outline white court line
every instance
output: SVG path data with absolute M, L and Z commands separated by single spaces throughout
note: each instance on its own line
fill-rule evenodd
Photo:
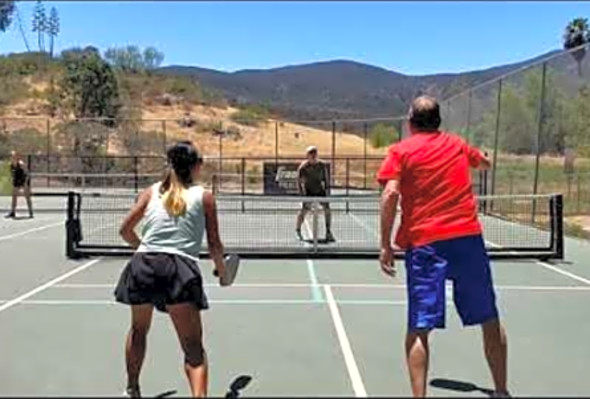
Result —
M 18 297 L 13 299 L 6 302 L 0 306 L 0 312 L 8 309 L 43 291 L 60 282 L 80 272 L 85 270 L 95 264 L 99 262 L 102 258 L 97 258 L 63 274 L 46 283 L 41 285 L 26 293 Z
M 315 269 L 315 265 L 312 259 L 307 259 L 307 264 L 309 279 L 311 283 L 312 293 L 312 298 L 316 301 L 322 301 L 321 292 L 319 288 L 317 275 Z M 308 234 L 311 237 L 313 237 L 313 233 L 308 223 L 307 219 L 304 219 L 304 224 Z
M 80 300 L 58 299 L 50 299 L 46 300 L 27 300 L 20 302 L 20 305 L 71 305 L 75 306 L 94 305 L 115 305 L 126 306 L 113 300 L 100 300 L 84 299 Z M 210 300 L 209 303 L 214 304 L 254 305 L 261 305 L 268 304 L 272 305 L 281 304 L 292 304 L 296 305 L 307 304 L 316 304 L 318 303 L 312 300 L 290 299 L 264 299 L 242 300 L 238 299 L 234 300 L 226 300 L 220 299 L 218 300 Z M 4 300 L 0 300 L 0 303 L 7 303 L 8 301 Z
M 321 288 L 327 285 L 333 288 L 355 288 L 378 289 L 405 290 L 408 286 L 401 284 L 389 284 L 335 283 L 326 284 L 292 283 L 245 283 L 241 284 L 233 284 L 232 287 L 237 288 L 305 288 L 316 287 Z M 495 287 L 496 290 L 515 291 L 590 291 L 590 286 L 538 286 L 516 285 L 500 285 Z M 100 284 L 92 283 L 86 284 L 82 283 L 60 284 L 56 284 L 51 288 L 72 289 L 112 288 L 116 287 L 116 282 L 109 284 Z M 218 284 L 210 283 L 203 286 L 210 288 L 220 288 Z M 447 283 L 447 287 L 452 287 L 452 283 Z
M 32 233 L 45 230 L 54 227 L 60 226 L 64 226 L 64 222 L 60 220 L 60 222 L 50 224 L 30 229 L 20 232 L 7 235 L 3 236 L 0 236 L 0 241 L 8 240 L 11 239 L 19 237 Z
M 357 224 L 361 226 L 364 230 L 370 234 L 372 234 L 375 238 L 379 239 L 380 238 L 378 232 L 374 229 L 370 228 L 365 222 L 353 213 L 349 212 L 350 215 Z
M 337 305 L 330 286 L 324 286 L 325 295 L 339 341 L 353 389 L 356 397 L 367 397 L 367 393 L 365 388 L 348 339 Z
M 551 270 L 562 275 L 569 277 L 575 280 L 583 283 L 587 285 L 590 285 L 590 280 L 570 272 L 566 271 L 562 269 L 545 262 L 538 261 L 536 263 L 545 268 L 549 270 Z
M 570 272 L 564 270 L 548 263 L 540 261 L 536 261 L 535 263 L 549 270 L 553 271 L 557 273 L 571 278 L 575 280 L 583 283 L 590 286 L 590 280 Z M 495 248 L 500 248 L 501 246 L 486 240 L 485 243 Z M 514 252 L 507 252 L 511 254 L 514 254 Z

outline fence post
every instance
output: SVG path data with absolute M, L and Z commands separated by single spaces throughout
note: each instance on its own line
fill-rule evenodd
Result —
M 466 129 L 467 141 L 471 143 L 471 123 L 472 103 L 472 92 L 470 89 L 468 96 L 467 118 L 467 124 Z
M 134 185 L 135 193 L 138 193 L 139 189 L 138 174 L 138 157 L 136 156 L 133 157 L 134 163 Z
M 241 163 L 241 195 L 245 197 L 245 177 L 246 159 L 242 156 Z M 241 205 L 242 213 L 246 212 L 245 211 L 245 206 L 244 199 L 241 200 Z
M 51 144 L 50 125 L 50 120 L 48 117 L 46 120 L 46 130 L 47 134 L 46 139 L 46 154 L 48 157 L 51 152 Z
M 491 181 L 491 195 L 495 195 L 496 180 L 497 160 L 498 149 L 499 141 L 499 134 L 501 118 L 501 110 L 502 88 L 502 79 L 500 79 L 498 84 L 497 107 L 496 123 L 495 124 L 493 156 L 493 163 Z M 490 207 L 493 209 L 493 202 Z
M 278 162 L 279 154 L 279 122 L 277 121 L 275 121 L 275 161 Z
M 363 134 L 364 138 L 363 143 L 364 143 L 363 154 L 363 189 L 367 190 L 367 147 L 368 131 L 368 127 L 367 122 L 364 122 L 363 127 Z
M 331 181 L 332 179 L 331 185 L 333 186 L 335 185 L 336 165 L 336 122 L 332 120 L 332 172 Z
M 162 120 L 163 139 L 164 153 L 166 152 L 167 144 L 167 131 L 166 120 Z
M 541 143 L 543 127 L 545 116 L 545 103 L 546 81 L 546 76 L 547 64 L 548 63 L 544 62 L 542 68 L 542 77 L 540 98 L 539 107 L 538 124 L 537 129 L 536 144 L 535 167 L 533 189 L 533 194 L 537 194 L 538 192 L 539 169 L 540 163 Z M 536 208 L 536 200 L 533 200 L 532 220 L 533 224 L 535 222 Z
M 577 214 L 580 214 L 581 208 L 580 210 L 581 194 L 581 183 L 580 174 L 577 174 L 577 204 L 576 206 L 577 210 Z
M 349 189 L 350 185 L 350 158 L 347 157 L 346 160 L 346 177 L 345 175 L 346 187 L 345 192 L 347 197 L 351 194 Z M 346 204 L 346 212 L 348 215 L 349 211 L 349 202 L 347 199 Z
M 224 166 L 222 165 L 223 159 L 222 161 L 223 153 L 223 137 L 225 133 L 224 129 L 222 124 L 221 127 L 219 134 L 218 151 L 218 170 L 217 175 L 219 180 L 218 181 L 218 185 L 219 185 L 218 189 L 220 189 L 223 170 L 222 167 Z

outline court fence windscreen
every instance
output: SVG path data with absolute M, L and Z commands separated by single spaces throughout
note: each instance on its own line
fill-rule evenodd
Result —
M 302 227 L 303 240 L 298 237 L 295 230 L 296 218 L 302 206 L 302 198 L 297 196 L 254 196 L 229 195 L 217 197 L 220 231 L 226 253 L 234 253 L 244 258 L 329 258 L 376 259 L 379 254 L 379 197 L 375 195 L 367 196 L 335 196 L 319 198 L 305 198 L 311 209 Z M 479 218 L 483 226 L 486 247 L 491 258 L 558 259 L 563 259 L 563 200 L 561 195 L 515 195 L 511 196 L 478 196 Z M 119 236 L 120 223 L 136 200 L 136 194 L 87 193 L 69 192 L 68 197 L 66 230 L 67 236 L 66 252 L 68 257 L 73 258 L 92 256 L 129 256 L 134 252 Z M 328 203 L 332 218 L 332 232 L 336 241 L 326 241 L 325 214 L 324 207 Z M 207 257 L 207 244 L 204 238 L 202 256 Z

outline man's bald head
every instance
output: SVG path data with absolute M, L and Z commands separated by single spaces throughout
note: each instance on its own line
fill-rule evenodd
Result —
M 441 123 L 440 108 L 438 103 L 435 98 L 428 96 L 420 96 L 413 100 L 409 113 L 409 119 L 411 127 L 415 130 L 420 131 L 437 131 L 439 128 Z

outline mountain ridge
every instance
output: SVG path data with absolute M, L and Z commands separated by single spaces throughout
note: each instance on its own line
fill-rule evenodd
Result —
M 288 65 L 265 69 L 247 69 L 229 72 L 195 66 L 171 65 L 157 69 L 159 73 L 194 77 L 204 86 L 220 93 L 234 105 L 257 104 L 264 104 L 279 116 L 289 119 L 327 119 L 332 118 L 397 116 L 403 114 L 412 98 L 419 94 L 428 93 L 444 99 L 471 87 L 499 77 L 562 52 L 558 50 L 552 50 L 541 55 L 518 62 L 471 71 L 420 75 L 408 75 L 381 67 L 347 59 L 336 59 L 302 64 Z

